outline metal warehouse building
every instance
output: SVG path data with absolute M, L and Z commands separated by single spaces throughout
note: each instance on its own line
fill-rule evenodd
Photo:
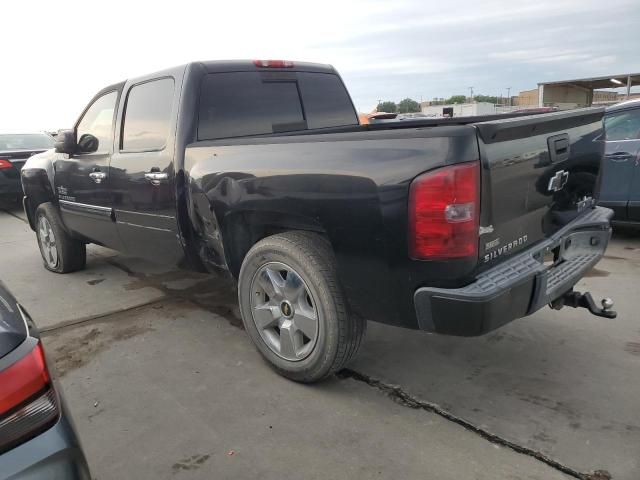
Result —
M 624 88 L 626 93 L 621 96 L 620 100 L 631 97 L 631 87 L 640 85 L 640 73 L 625 74 L 569 80 L 539 83 L 537 91 L 537 103 L 538 107 L 553 106 L 562 109 L 566 109 L 589 106 L 593 104 L 594 100 L 594 90 L 601 89 Z M 532 96 L 535 94 L 535 88 L 533 91 L 521 92 L 521 95 Z

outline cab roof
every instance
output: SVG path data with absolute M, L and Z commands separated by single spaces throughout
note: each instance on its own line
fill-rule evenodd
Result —
M 302 71 L 322 73 L 337 73 L 331 65 L 325 64 L 306 62 L 294 61 L 285 61 L 292 66 L 282 67 L 256 66 L 255 62 L 262 62 L 266 64 L 268 62 L 284 62 L 281 60 L 218 60 L 214 61 L 206 61 L 200 62 L 208 73 L 214 73 L 240 71 L 249 71 L 249 72 L 274 70 L 281 71 Z

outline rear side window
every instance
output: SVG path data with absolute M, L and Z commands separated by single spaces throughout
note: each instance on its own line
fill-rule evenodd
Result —
M 211 73 L 203 78 L 199 112 L 198 140 L 203 140 L 289 132 L 299 130 L 357 124 L 357 119 L 349 98 L 337 75 L 310 73 L 290 73 L 283 75 L 254 72 Z
M 170 130 L 171 116 L 174 92 L 174 80 L 170 78 L 164 78 L 133 86 L 128 93 L 122 130 L 121 151 L 155 151 L 164 149 Z

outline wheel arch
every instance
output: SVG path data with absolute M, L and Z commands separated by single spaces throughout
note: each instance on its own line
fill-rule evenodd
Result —
M 329 242 L 329 237 L 326 231 L 316 219 L 300 215 L 265 211 L 237 211 L 227 215 L 222 223 L 223 241 L 227 266 L 231 274 L 237 279 L 244 259 L 251 247 L 261 240 L 269 236 L 289 231 L 305 231 L 315 233 Z
M 26 215 L 31 229 L 35 231 L 35 213 L 38 207 L 43 203 L 50 202 L 55 203 L 55 197 L 51 183 L 46 170 L 39 168 L 28 168 L 22 170 L 21 177 L 24 193 L 24 198 L 23 203 Z

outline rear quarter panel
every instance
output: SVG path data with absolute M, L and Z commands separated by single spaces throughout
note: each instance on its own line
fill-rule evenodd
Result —
M 368 319 L 409 327 L 416 327 L 412 298 L 413 290 L 427 281 L 441 286 L 460 281 L 476 266 L 467 262 L 418 262 L 409 260 L 407 252 L 407 201 L 409 183 L 421 173 L 444 165 L 479 159 L 474 128 L 460 126 L 390 131 L 246 139 L 231 141 L 199 142 L 186 147 L 185 170 L 189 183 L 191 221 L 203 246 L 200 251 L 213 251 L 203 260 L 227 267 L 236 275 L 248 247 L 263 236 L 283 230 L 298 229 L 317 231 L 331 242 L 338 261 L 339 273 L 354 312 Z

